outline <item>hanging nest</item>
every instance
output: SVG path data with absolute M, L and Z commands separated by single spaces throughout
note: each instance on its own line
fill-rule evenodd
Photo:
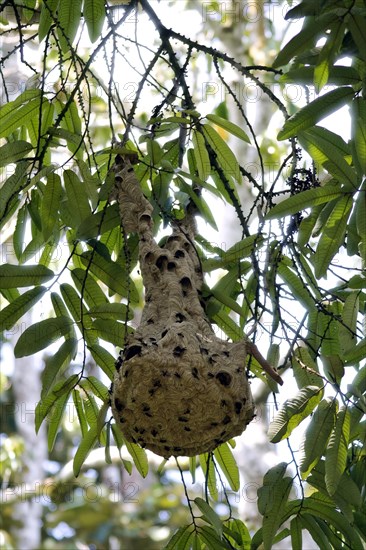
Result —
M 217 338 L 206 316 L 200 301 L 203 278 L 201 264 L 194 245 L 195 227 L 193 215 L 188 214 L 183 222 L 176 224 L 163 247 L 158 246 L 153 237 L 152 206 L 143 194 L 131 164 L 135 159 L 126 155 L 117 157 L 114 169 L 116 185 L 111 197 L 118 202 L 125 233 L 136 232 L 139 236 L 139 258 L 145 291 L 145 303 L 140 324 L 128 340 L 116 364 L 117 370 L 111 392 L 111 404 L 114 417 L 125 439 L 138 444 L 166 458 L 179 455 L 190 456 L 211 451 L 224 442 L 242 433 L 254 416 L 254 406 L 246 372 L 245 358 L 251 352 L 278 382 L 283 382 L 259 353 L 256 347 L 249 341 L 230 343 Z

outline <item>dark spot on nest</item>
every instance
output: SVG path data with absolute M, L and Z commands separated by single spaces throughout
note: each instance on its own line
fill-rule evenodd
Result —
M 220 439 L 216 439 L 214 440 L 216 445 L 218 445 L 222 444 L 223 441 Z
M 173 351 L 173 356 L 176 357 L 181 357 L 186 349 L 180 346 L 176 346 Z
M 154 388 L 150 388 L 148 392 L 151 397 L 154 395 L 156 390 Z
M 198 371 L 196 367 L 193 367 L 191 370 L 192 376 L 197 379 L 199 378 L 198 373 Z
M 167 377 L 169 373 L 168 372 L 165 368 L 164 370 L 161 370 L 161 375 L 165 377 L 166 375 Z
M 212 372 L 208 372 L 207 376 L 209 377 L 207 378 L 214 378 L 214 374 Z
M 154 320 L 151 318 L 147 320 L 147 324 L 152 325 L 150 324 L 154 324 Z
M 147 252 L 144 258 L 144 259 L 146 263 L 152 263 L 154 259 L 154 254 L 151 252 Z
M 168 446 L 164 446 L 164 450 L 169 451 L 170 451 L 170 447 Z
M 172 242 L 179 241 L 181 240 L 180 236 L 176 235 L 171 235 L 167 238 L 167 242 Z
M 158 268 L 158 269 L 162 271 L 164 269 L 164 265 L 167 263 L 168 259 L 166 255 L 160 255 L 157 259 L 155 263 L 155 264 Z
M 165 443 L 168 441 L 165 439 L 160 439 L 160 441 L 159 439 L 160 443 Z
M 154 417 L 153 416 L 150 412 L 145 412 L 144 415 L 150 418 Z
M 161 338 L 164 338 L 168 332 L 168 329 L 165 329 L 161 334 Z
M 231 421 L 231 420 L 230 416 L 226 415 L 223 420 L 222 423 L 225 425 L 229 424 Z
M 234 406 L 235 408 L 235 412 L 236 414 L 240 414 L 242 407 L 242 403 L 238 401 L 236 401 Z
M 178 312 L 175 317 L 176 317 L 176 321 L 180 323 L 184 321 L 185 319 L 186 321 L 186 317 L 183 314 Z
M 182 449 L 183 448 L 177 447 L 173 447 L 173 450 L 176 452 L 180 452 Z
M 200 350 L 201 354 L 208 355 L 208 349 L 203 347 L 200 347 Z
M 216 422 L 212 422 L 211 421 L 210 426 L 215 427 L 219 424 Z
M 185 426 L 184 429 L 185 431 L 189 432 L 192 430 L 187 426 Z
M 186 408 L 184 412 L 183 410 L 183 414 L 190 414 L 191 410 L 190 412 L 190 408 L 187 408 L 187 410 Z
M 145 433 L 147 431 L 145 429 L 141 428 L 139 431 L 139 432 L 141 435 Z
M 126 378 L 127 378 L 129 374 L 129 370 L 127 369 L 126 369 L 123 374 L 123 377 Z
M 208 359 L 209 363 L 212 365 L 217 362 L 210 356 Z
M 146 447 L 146 444 L 144 438 L 140 437 L 139 437 L 137 441 L 138 441 L 138 442 L 142 448 Z
M 174 256 L 174 257 L 178 259 L 178 258 L 182 258 L 186 256 L 185 255 L 184 251 L 178 249 L 175 253 Z
M 126 421 L 126 419 L 122 417 L 119 418 L 120 423 L 125 423 Z
M 183 416 L 179 416 L 178 419 L 178 421 L 183 422 L 188 422 L 188 418 L 187 418 Z
M 230 374 L 226 372 L 222 371 L 220 371 L 216 376 L 217 380 L 224 386 L 228 387 L 231 384 L 232 378 Z
M 183 289 L 186 290 L 190 290 L 192 288 L 192 284 L 190 278 L 188 277 L 183 277 L 180 281 L 180 283 Z
M 181 379 L 181 376 L 179 372 L 175 372 L 174 375 L 176 378 Z
M 117 371 L 118 373 L 123 363 L 123 360 L 121 354 L 117 359 L 115 363 L 115 367 Z
M 153 437 L 156 437 L 158 435 L 158 431 L 156 429 L 152 429 L 151 432 L 150 432 Z
M 174 262 L 168 262 L 167 267 L 168 271 L 174 271 L 176 268 L 176 263 Z
M 125 360 L 128 360 L 137 355 L 140 356 L 141 354 L 142 347 L 138 345 L 133 345 L 127 348 L 126 348 L 124 352 Z
M 224 351 L 223 354 L 227 357 L 231 356 L 230 355 L 230 353 L 228 351 Z
M 143 214 L 139 217 L 139 221 L 141 222 L 150 223 L 151 221 L 151 216 L 147 214 Z
M 148 404 L 144 403 L 143 402 L 142 408 L 143 412 L 151 411 L 150 410 L 150 406 Z
M 187 241 L 186 240 L 183 244 L 184 248 L 188 251 L 190 248 L 190 243 Z
M 114 401 L 116 409 L 120 412 L 124 409 L 124 405 L 123 404 L 117 396 Z
M 227 405 L 227 404 L 226 400 L 221 400 L 221 407 L 226 407 Z
M 202 272 L 202 270 L 200 266 L 197 266 L 195 269 L 195 271 L 197 274 L 201 274 Z
M 155 379 L 153 382 L 154 389 L 155 388 L 160 388 L 161 386 L 161 381 L 159 379 Z

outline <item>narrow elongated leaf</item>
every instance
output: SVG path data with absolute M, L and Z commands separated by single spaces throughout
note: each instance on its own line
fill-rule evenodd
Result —
M 214 455 L 230 486 L 233 491 L 238 491 L 240 487 L 240 483 L 239 470 L 237 464 L 233 455 L 227 443 L 225 443 L 214 450 Z
M 309 514 L 303 513 L 301 516 L 301 521 L 304 527 L 309 533 L 314 542 L 317 546 L 323 550 L 332 550 L 332 546 L 329 542 L 325 532 L 324 531 L 313 516 Z
M 239 164 L 232 150 L 216 131 L 213 127 L 207 124 L 208 125 L 203 125 L 204 134 L 208 142 L 216 154 L 218 162 L 226 176 L 230 179 L 232 177 L 239 183 L 241 183 L 241 178 Z
M 95 424 L 90 428 L 85 437 L 83 437 L 74 457 L 73 464 L 73 470 L 75 477 L 78 477 L 82 466 L 85 460 L 95 445 L 97 441 L 98 437 L 97 430 L 97 425 Z
M 309 286 L 302 281 L 296 273 L 288 267 L 282 261 L 278 266 L 278 273 L 283 280 L 290 289 L 295 297 L 306 309 L 310 310 L 314 308 L 315 304 L 315 299 L 312 295 L 310 291 Z
M 61 178 L 56 174 L 51 172 L 48 176 L 41 208 L 41 213 L 43 238 L 47 241 L 51 234 L 58 219 L 58 213 L 62 195 Z
M 267 219 L 279 218 L 288 215 L 294 214 L 307 208 L 329 202 L 345 194 L 338 185 L 328 185 L 328 186 L 311 189 L 299 193 L 288 198 L 274 206 L 265 217 Z
M 315 125 L 316 123 L 340 108 L 352 99 L 355 93 L 352 87 L 348 86 L 340 87 L 327 93 L 311 102 L 289 118 L 285 123 L 283 128 L 278 134 L 277 139 L 284 140 L 293 137 L 302 131 Z
M 110 260 L 110 261 L 101 256 L 98 253 L 84 252 L 81 258 L 82 263 L 104 283 L 113 291 L 123 296 L 129 295 L 131 299 L 135 303 L 139 301 L 139 294 L 132 280 L 127 275 L 125 271 L 116 263 Z
M 35 286 L 48 281 L 54 277 L 54 272 L 42 265 L 33 265 L 21 266 L 9 264 L 3 264 L 0 268 L 0 288 L 4 289 Z
M 125 321 L 132 318 L 133 313 L 125 304 L 119 303 L 106 303 L 94 307 L 89 310 L 88 314 L 92 317 L 108 320 L 116 320 Z
M 51 452 L 53 448 L 62 419 L 69 397 L 69 393 L 65 393 L 65 394 L 59 397 L 54 408 L 53 407 L 52 413 L 49 418 L 48 431 L 48 451 Z
M 87 423 L 82 403 L 82 399 L 80 393 L 77 388 L 72 391 L 72 395 L 74 404 L 78 418 L 80 427 L 81 429 L 83 439 L 86 435 L 88 431 L 88 423 Z
M 226 539 L 221 539 L 213 528 L 208 526 L 203 526 L 199 528 L 199 535 L 201 540 L 206 544 L 206 548 L 208 548 L 211 550 L 217 550 L 230 549 L 229 544 L 224 540 Z
M 195 192 L 193 188 L 189 185 L 178 175 L 175 179 L 181 191 L 187 193 L 193 201 L 196 206 L 200 212 L 204 220 L 208 222 L 215 230 L 217 230 L 217 226 L 213 215 L 209 207 L 204 199 Z
M 365 126 L 366 114 L 366 108 L 364 99 L 360 97 L 356 97 L 353 101 L 351 106 L 352 114 L 352 136 L 355 148 L 357 155 L 358 162 L 360 166 L 361 175 L 366 174 L 366 130 Z
M 81 10 L 82 0 L 63 0 L 59 2 L 58 11 L 58 18 L 59 26 L 57 27 L 58 35 L 62 50 L 65 54 L 68 52 L 77 32 L 81 17 Z
M 268 435 L 271 442 L 275 443 L 288 437 L 296 426 L 298 426 L 306 417 L 310 415 L 322 398 L 323 390 L 316 386 L 308 386 L 299 391 L 295 397 L 285 401 L 275 418 L 270 424 L 268 432 Z
M 339 325 L 339 338 L 342 355 L 355 347 L 357 343 L 356 333 L 357 329 L 357 320 L 359 309 L 359 292 L 351 292 L 347 297 L 344 303 L 342 314 L 342 319 L 343 323 Z
M 325 14 L 315 20 L 311 20 L 311 24 L 306 25 L 303 29 L 282 48 L 274 61 L 272 66 L 275 68 L 285 65 L 292 59 L 300 53 L 306 50 L 308 46 L 313 44 L 318 36 L 324 33 L 324 30 L 332 20 L 336 20 L 336 14 Z
M 216 477 L 215 469 L 213 463 L 213 462 L 207 453 L 199 455 L 200 465 L 204 475 L 210 495 L 216 502 L 218 499 L 218 491 Z
M 145 450 L 140 447 L 139 445 L 125 441 L 126 446 L 128 451 L 132 458 L 135 466 L 138 471 L 143 478 L 145 478 L 148 472 L 148 461 L 147 456 Z
M 19 358 L 33 354 L 47 347 L 56 340 L 70 332 L 73 323 L 69 317 L 58 317 L 47 319 L 34 324 L 29 327 L 22 333 L 17 342 L 14 349 L 15 357 Z
M 92 325 L 97 332 L 98 336 L 104 340 L 109 342 L 113 344 L 118 347 L 122 347 L 124 340 L 125 336 L 126 328 L 125 324 L 117 321 L 111 320 L 97 319 L 93 321 Z
M 272 546 L 275 535 L 281 523 L 281 515 L 279 511 L 284 509 L 292 486 L 292 479 L 289 477 L 283 477 L 286 471 L 287 463 L 281 463 L 270 469 L 265 475 L 263 481 L 263 486 L 258 489 L 258 509 L 263 516 L 263 544 L 265 550 L 269 550 Z
M 199 509 L 204 515 L 206 520 L 210 523 L 215 530 L 220 539 L 222 538 L 223 530 L 223 525 L 221 519 L 205 500 L 199 497 L 198 497 L 193 500 Z
M 328 84 L 340 86 L 349 84 L 350 85 L 360 85 L 361 79 L 359 72 L 353 67 L 338 65 L 336 65 L 330 68 L 328 80 Z M 291 69 L 280 77 L 279 81 L 284 84 L 291 83 L 312 85 L 314 78 L 314 66 L 301 66 L 303 67 Z
M 33 148 L 32 144 L 22 140 L 17 141 L 8 143 L 0 147 L 0 167 L 3 167 L 11 163 L 13 163 L 26 157 Z
M 330 26 L 330 34 L 327 38 L 327 40 L 320 53 L 317 64 L 314 70 L 314 85 L 317 91 L 319 91 L 327 84 L 329 76 L 330 68 L 333 64 L 334 57 L 338 52 L 344 37 L 345 23 L 343 19 L 339 18 Z
M 116 360 L 110 353 L 98 344 L 93 344 L 89 349 L 92 355 L 98 366 L 100 366 L 106 375 L 112 380 L 114 376 L 115 370 L 115 364 Z
M 2 117 L 0 129 L 0 137 L 7 137 L 19 127 L 26 124 L 30 119 L 38 116 L 40 111 L 45 105 L 48 101 L 44 99 L 41 105 L 40 98 L 37 97 L 32 99 L 23 105 L 18 109 L 12 110 Z
M 338 413 L 335 426 L 332 431 L 326 452 L 325 463 L 325 480 L 328 491 L 330 495 L 333 495 L 337 489 L 341 477 L 344 471 L 346 466 L 348 446 L 350 430 L 350 423 L 351 419 L 349 409 L 342 407 Z
M 366 338 L 365 338 L 359 342 L 355 347 L 347 351 L 344 355 L 347 364 L 352 364 L 356 363 L 360 361 L 366 357 Z
M 319 372 L 317 364 L 313 359 L 309 351 L 309 349 L 302 346 L 295 349 L 291 362 L 295 379 L 299 389 L 301 389 L 306 386 L 317 386 L 321 388 L 324 387 L 324 382 Z
M 296 517 L 292 519 L 290 524 L 291 540 L 291 547 L 294 549 L 302 550 L 303 546 L 302 545 L 302 526 L 300 517 L 296 516 Z
M 359 14 L 352 14 L 352 12 L 347 20 L 347 25 L 357 46 L 359 55 L 365 63 L 366 59 L 366 45 L 365 28 L 366 18 Z
M 336 203 L 324 227 L 315 253 L 313 259 L 315 270 L 315 276 L 319 279 L 326 276 L 329 265 L 332 260 L 337 253 L 344 242 L 345 234 L 349 215 L 353 204 L 352 197 L 348 195 L 340 198 Z
M 64 170 L 64 181 L 66 193 L 68 200 L 69 207 L 72 211 L 72 215 L 75 221 L 75 225 L 72 227 L 78 227 L 82 221 L 91 215 L 91 211 L 85 187 L 73 170 Z
M 182 548 L 183 550 L 187 550 L 191 547 L 187 546 L 191 538 L 192 532 L 193 534 L 193 529 L 191 525 L 190 525 L 179 528 L 164 547 L 164 550 L 177 550 Z
M 104 294 L 100 287 L 93 277 L 85 270 L 80 268 L 76 268 L 71 271 L 71 275 L 77 289 L 87 304 L 89 308 L 96 307 L 108 303 L 108 299 Z
M 211 171 L 211 166 L 209 156 L 206 147 L 204 138 L 200 132 L 194 129 L 193 134 L 193 143 L 194 149 L 193 149 L 197 167 L 199 178 L 204 181 L 206 181 Z
M 42 400 L 44 398 L 52 387 L 60 371 L 64 369 L 76 355 L 78 346 L 78 342 L 76 338 L 69 338 L 61 345 L 57 352 L 46 360 L 46 364 L 41 376 L 42 384 Z
M 337 408 L 337 400 L 328 398 L 321 401 L 316 409 L 314 414 L 306 430 L 301 447 L 300 470 L 302 474 L 302 478 L 305 480 L 310 472 L 322 456 L 327 445 L 330 434 L 334 426 Z
M 89 37 L 91 42 L 95 42 L 99 38 L 101 34 L 105 18 L 105 5 L 104 0 L 84 0 L 83 13 L 87 25 Z
M 217 115 L 213 114 L 207 114 L 206 118 L 218 126 L 224 129 L 231 134 L 246 142 L 247 143 L 251 143 L 249 136 L 245 132 L 242 128 L 228 120 L 225 119 Z
M 29 164 L 25 161 L 18 163 L 16 167 L 15 171 L 4 183 L 1 188 L 0 201 L 0 221 L 1 225 L 6 222 L 7 217 L 18 200 L 18 194 L 21 189 L 24 185 L 26 178 L 26 173 Z
M 59 2 L 59 0 L 47 0 L 47 2 L 42 2 L 41 7 L 41 11 L 38 29 L 38 33 L 39 43 L 43 40 L 49 31 L 51 26 L 53 22 L 53 17 L 52 17 L 56 10 Z
M 117 203 L 107 207 L 102 211 L 92 214 L 84 219 L 78 228 L 76 233 L 76 237 L 81 240 L 87 240 L 103 234 L 120 225 L 121 220 L 120 219 L 119 208 Z
M 47 290 L 45 287 L 39 286 L 41 287 L 36 287 L 22 294 L 7 306 L 0 312 L 0 332 L 10 329 L 26 312 L 30 310 L 33 305 L 39 301 Z
M 57 406 L 57 402 L 60 397 L 66 394 L 69 395 L 77 383 L 79 379 L 79 375 L 75 374 L 68 378 L 59 381 L 55 385 L 52 391 L 45 398 L 38 402 L 35 412 L 35 426 L 37 434 L 42 423 L 45 418 L 50 412 L 54 406 Z
M 22 254 L 23 248 L 25 243 L 24 241 L 26 228 L 27 216 L 27 206 L 25 203 L 19 210 L 16 224 L 13 237 L 13 246 L 15 254 L 19 262 L 19 260 Z

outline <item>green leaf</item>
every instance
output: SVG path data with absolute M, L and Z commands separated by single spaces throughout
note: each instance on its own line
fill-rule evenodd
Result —
M 344 354 L 344 357 L 346 361 L 346 363 L 351 365 L 360 361 L 366 357 L 366 338 L 365 338 L 359 342 L 354 348 L 348 351 Z
M 337 409 L 337 402 L 335 399 L 327 398 L 320 402 L 306 430 L 301 446 L 301 456 L 299 464 L 302 478 L 306 479 L 311 470 L 312 470 L 324 453 L 331 432 L 334 426 Z
M 278 512 L 284 509 L 292 486 L 293 480 L 289 477 L 283 477 L 287 468 L 287 463 L 281 463 L 270 469 L 265 475 L 263 479 L 263 486 L 258 489 L 258 510 L 263 516 L 263 540 L 264 550 L 269 550 L 272 546 L 275 535 L 281 523 L 281 514 Z
M 365 28 L 366 18 L 359 14 L 354 14 L 350 13 L 347 19 L 347 25 L 352 35 L 354 41 L 359 51 L 357 52 L 364 62 L 366 61 L 366 45 Z
M 104 402 L 108 401 L 109 399 L 109 393 L 108 389 L 99 379 L 94 376 L 90 375 L 87 379 L 87 385 L 91 390 L 94 394 L 94 395 L 100 399 Z
M 358 86 L 361 82 L 361 78 L 359 72 L 354 67 L 338 65 L 330 66 L 328 81 L 328 84 L 340 86 L 348 84 Z M 280 83 L 285 84 L 291 83 L 312 85 L 314 80 L 314 66 L 302 66 L 300 67 L 291 69 L 279 78 Z
M 3 289 L 35 286 L 48 281 L 54 277 L 54 272 L 42 265 L 33 265 L 21 266 L 9 264 L 3 264 L 0 268 L 0 288 Z
M 128 451 L 132 458 L 135 466 L 138 471 L 143 478 L 145 478 L 148 472 L 148 461 L 147 456 L 145 450 L 138 445 L 127 441 L 125 441 L 126 446 Z
M 74 389 L 72 392 L 73 400 L 75 408 L 77 414 L 82 435 L 83 439 L 85 437 L 88 431 L 88 423 L 87 423 L 84 411 L 82 402 L 82 398 L 78 389 Z
M 0 201 L 0 220 L 1 224 L 5 223 L 7 219 L 7 215 L 11 214 L 11 210 L 18 201 L 18 194 L 24 185 L 26 180 L 28 164 L 26 161 L 18 163 L 16 167 L 15 171 L 4 183 L 1 188 Z
M 312 258 L 315 269 L 315 276 L 319 279 L 326 276 L 330 262 L 338 252 L 344 241 L 348 219 L 353 204 L 352 197 L 348 195 L 340 198 L 336 203 L 324 227 L 314 255 Z
M 90 308 L 88 314 L 92 317 L 108 320 L 117 320 L 124 321 L 128 320 L 132 318 L 132 312 L 125 304 L 121 303 L 106 303 Z
M 309 288 L 299 276 L 298 274 L 284 264 L 282 260 L 279 264 L 277 269 L 278 275 L 282 278 L 284 282 L 291 290 L 295 298 L 309 311 L 315 307 L 315 299 L 312 295 Z
M 199 455 L 199 459 L 201 468 L 202 469 L 209 492 L 214 501 L 218 501 L 218 491 L 215 470 L 213 462 L 210 455 L 206 453 Z
M 96 424 L 90 428 L 85 437 L 83 437 L 74 457 L 73 464 L 73 468 L 74 476 L 78 477 L 82 466 L 85 460 L 97 442 L 98 436 L 97 432 L 98 428 Z
M 334 57 L 338 52 L 341 46 L 344 37 L 345 23 L 343 19 L 339 18 L 330 26 L 330 35 L 328 35 L 327 40 L 320 53 L 317 64 L 314 70 L 314 85 L 317 91 L 319 91 L 327 84 L 329 76 L 330 68 L 333 64 Z
M 27 291 L 18 297 L 0 312 L 0 332 L 7 330 L 14 326 L 17 321 L 36 303 L 39 301 L 47 290 L 47 288 L 40 286 Z
M 62 195 L 61 179 L 57 174 L 52 173 L 47 176 L 47 182 L 41 207 L 41 213 L 43 237 L 46 242 L 50 236 L 59 218 L 58 213 Z
M 306 386 L 317 386 L 321 388 L 324 386 L 324 382 L 319 372 L 318 366 L 311 356 L 308 349 L 302 346 L 298 346 L 294 351 L 291 362 L 295 379 L 299 389 L 301 389 Z
M 331 132 L 325 128 L 319 127 L 315 127 L 300 133 L 299 141 L 304 148 L 312 157 L 315 161 L 320 163 L 337 179 L 342 183 L 348 184 L 351 189 L 357 189 L 357 176 L 355 171 L 347 162 L 344 157 L 346 156 L 350 157 L 350 152 L 349 148 L 342 138 Z
M 211 125 L 206 124 L 202 126 L 204 134 L 209 144 L 217 156 L 217 161 L 225 174 L 229 179 L 232 177 L 239 183 L 241 183 L 241 176 L 238 162 L 232 150 Z
M 76 238 L 82 240 L 87 240 L 103 234 L 120 225 L 121 219 L 120 221 L 119 207 L 117 203 L 113 204 L 113 205 L 105 207 L 102 211 L 92 214 L 84 219 L 78 228 L 76 234 Z
M 67 54 L 70 50 L 70 47 L 76 35 L 79 25 L 81 17 L 81 12 L 82 0 L 63 0 L 59 2 L 58 11 L 58 25 L 57 29 L 62 51 Z
M 194 530 L 191 525 L 190 525 L 179 528 L 164 547 L 164 550 L 190 550 L 190 540 Z
M 260 248 L 264 241 L 263 236 L 256 234 L 254 234 L 239 241 L 228 249 L 227 251 L 220 251 L 220 256 L 211 258 L 203 262 L 204 271 L 209 271 L 220 268 L 239 261 L 243 258 L 250 256 L 254 251 Z
M 227 443 L 225 443 L 214 450 L 214 455 L 230 486 L 233 491 L 239 491 L 240 485 L 240 481 L 239 470 L 237 464 L 233 455 Z
M 53 16 L 55 16 L 56 11 L 59 1 L 60 0 L 47 0 L 47 2 L 42 2 L 41 7 L 40 19 L 39 21 L 38 32 L 39 42 L 41 42 L 46 36 L 49 31 L 51 26 L 53 22 Z
M 55 354 L 46 359 L 45 366 L 41 376 L 42 384 L 42 399 L 45 397 L 54 383 L 58 373 L 74 359 L 76 355 L 78 347 L 78 343 L 77 339 L 72 337 L 66 340 Z
M 297 516 L 292 519 L 290 524 L 291 540 L 291 547 L 294 549 L 302 550 L 303 546 L 302 545 L 302 526 L 300 517 Z
M 341 477 L 346 467 L 350 428 L 350 423 L 351 419 L 349 410 L 343 406 L 339 411 L 337 415 L 336 423 L 332 431 L 325 456 L 325 480 L 328 493 L 332 496 L 337 489 Z
M 65 170 L 63 174 L 66 193 L 70 210 L 72 211 L 72 216 L 75 221 L 75 225 L 72 227 L 78 227 L 84 219 L 91 215 L 91 211 L 85 186 L 78 177 L 72 170 Z
M 87 26 L 90 40 L 94 43 L 100 36 L 102 31 L 106 13 L 104 0 L 84 0 L 83 13 Z
M 98 344 L 93 344 L 89 349 L 92 356 L 96 362 L 97 365 L 101 367 L 104 373 L 112 380 L 113 380 L 115 372 L 115 364 L 116 360 L 110 353 Z
M 246 142 L 250 144 L 251 142 L 249 137 L 242 128 L 228 120 L 221 117 L 215 114 L 209 114 L 205 117 L 211 122 L 222 128 L 231 134 Z
M 13 246 L 15 254 L 18 260 L 18 262 L 22 254 L 23 249 L 26 229 L 27 221 L 27 205 L 25 204 L 19 209 L 15 228 L 13 238 Z
M 204 199 L 195 192 L 193 188 L 189 185 L 179 176 L 175 177 L 175 181 L 179 187 L 180 190 L 189 195 L 192 200 L 197 207 L 201 214 L 204 220 L 208 222 L 216 231 L 217 227 L 215 219 L 209 207 Z
M 265 217 L 266 220 L 272 219 L 294 214 L 307 208 L 329 202 L 345 194 L 338 185 L 329 185 L 307 190 L 292 196 L 274 206 Z
M 204 542 L 210 550 L 217 550 L 230 549 L 231 547 L 225 540 L 219 537 L 214 529 L 208 526 L 201 526 L 198 531 L 200 537 Z
M 353 101 L 351 105 L 351 109 L 352 115 L 351 119 L 352 125 L 352 138 L 354 143 L 358 161 L 361 169 L 361 173 L 364 174 L 366 173 L 366 129 L 365 125 L 366 115 L 366 109 L 365 100 L 360 97 L 356 97 Z
M 316 545 L 323 550 L 332 550 L 332 547 L 324 531 L 318 523 L 316 519 L 310 514 L 303 513 L 301 516 L 301 521 L 304 527 L 309 533 Z
M 355 93 L 353 88 L 349 86 L 340 87 L 325 94 L 319 97 L 301 109 L 286 121 L 283 128 L 279 133 L 277 137 L 278 140 L 284 140 L 296 136 L 299 132 L 311 127 L 321 120 L 340 108 L 347 103 L 354 97 Z
M 139 294 L 135 285 L 131 279 L 121 267 L 120 265 L 115 262 L 106 259 L 95 252 L 88 251 L 83 253 L 81 257 L 82 263 L 105 284 L 113 291 L 125 297 L 128 295 L 133 302 L 137 303 L 139 300 Z
M 3 167 L 11 163 L 13 163 L 26 157 L 33 148 L 31 144 L 23 140 L 19 140 L 19 141 L 7 143 L 0 148 L 0 167 Z
M 77 289 L 82 296 L 89 308 L 96 307 L 108 303 L 108 300 L 101 289 L 98 284 L 92 276 L 85 270 L 80 268 L 76 268 L 71 271 L 71 275 L 75 285 Z
M 37 97 L 24 104 L 18 109 L 14 109 L 7 113 L 2 115 L 0 110 L 1 123 L 0 132 L 0 137 L 6 137 L 13 133 L 19 127 L 28 123 L 30 119 L 38 116 L 41 111 L 49 102 L 45 99 L 41 102 L 39 97 Z M 15 102 L 9 102 L 8 106 Z
M 65 394 L 69 395 L 77 383 L 79 379 L 79 375 L 75 374 L 66 379 L 63 379 L 56 383 L 51 393 L 48 394 L 45 398 L 38 402 L 35 412 L 35 425 L 37 434 L 42 423 L 45 418 L 50 412 L 54 406 L 57 406 L 58 399 Z
M 328 25 L 336 18 L 335 14 L 326 14 L 319 17 L 315 21 L 313 20 L 303 27 L 303 29 L 284 46 L 275 59 L 272 65 L 275 68 L 285 65 L 296 56 L 304 51 L 315 42 L 316 38 L 324 33 Z
M 126 327 L 125 323 L 121 323 L 117 321 L 111 320 L 97 319 L 93 321 L 93 326 L 97 333 L 100 338 L 113 344 L 118 347 L 122 347 L 125 339 Z
M 18 358 L 31 355 L 47 347 L 64 335 L 70 332 L 73 323 L 69 317 L 58 317 L 47 319 L 34 324 L 29 327 L 22 333 L 17 342 L 14 349 L 15 358 Z
M 194 129 L 193 134 L 193 150 L 197 165 L 198 175 L 201 180 L 206 181 L 211 173 L 211 166 L 209 156 L 206 147 L 204 138 L 200 132 Z
M 88 345 L 92 344 L 97 340 L 97 336 L 96 332 L 93 328 L 92 320 L 86 314 L 86 309 L 79 295 L 71 285 L 67 283 L 60 284 L 60 287 L 62 296 L 72 317 L 77 324 L 85 339 Z
M 54 408 L 52 409 L 52 413 L 49 417 L 48 422 L 48 451 L 51 452 L 53 448 L 63 415 L 65 409 L 69 398 L 69 392 L 68 392 L 58 398 Z
M 218 536 L 222 539 L 223 531 L 223 525 L 221 519 L 206 501 L 199 497 L 193 499 L 195 503 L 204 516 L 208 523 L 210 523 L 216 532 Z
M 357 343 L 356 332 L 357 334 L 357 320 L 359 309 L 359 292 L 353 290 L 347 297 L 344 303 L 342 314 L 342 323 L 339 324 L 339 339 L 342 355 L 353 349 Z
M 268 436 L 271 442 L 276 443 L 286 438 L 290 435 L 294 428 L 298 426 L 306 417 L 310 415 L 322 398 L 323 390 L 316 386 L 309 386 L 300 390 L 293 398 L 286 400 L 276 415 L 275 419 L 270 424 L 268 432 Z

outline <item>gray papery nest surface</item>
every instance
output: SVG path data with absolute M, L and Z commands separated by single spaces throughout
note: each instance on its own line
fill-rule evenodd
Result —
M 183 221 L 175 224 L 163 247 L 158 246 L 153 237 L 152 206 L 143 194 L 129 156 L 118 156 L 114 167 L 116 184 L 111 197 L 118 201 L 123 228 L 126 233 L 135 232 L 139 237 L 139 258 L 145 293 L 145 303 L 140 324 L 134 333 L 130 334 L 116 364 L 117 370 L 111 392 L 111 402 L 114 418 L 126 440 L 136 443 L 166 458 L 173 456 L 192 456 L 210 451 L 233 437 L 241 434 L 254 416 L 254 405 L 246 373 L 246 355 L 252 353 L 267 372 L 281 384 L 281 379 L 260 354 L 252 342 L 245 340 L 233 343 L 221 340 L 216 336 L 200 302 L 203 277 L 200 260 L 194 245 L 195 225 L 193 216 L 188 214 Z

